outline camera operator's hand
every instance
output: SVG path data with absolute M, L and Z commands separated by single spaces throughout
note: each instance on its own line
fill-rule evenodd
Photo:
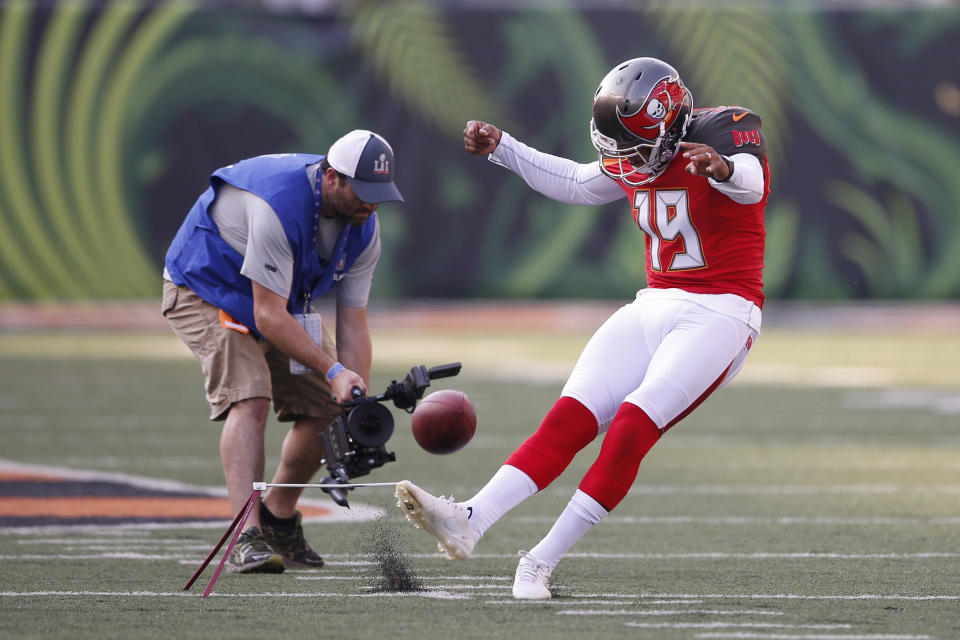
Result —
M 348 369 L 344 369 L 333 378 L 331 383 L 332 393 L 337 402 L 341 404 L 354 399 L 352 395 L 352 389 L 356 387 L 360 388 L 366 396 L 367 391 L 367 387 L 362 377 L 355 372 Z

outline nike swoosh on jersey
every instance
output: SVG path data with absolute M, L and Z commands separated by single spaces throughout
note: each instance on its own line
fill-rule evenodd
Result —
M 747 115 L 750 112 L 741 112 L 743 113 L 736 114 L 732 114 L 732 121 L 737 122 Z

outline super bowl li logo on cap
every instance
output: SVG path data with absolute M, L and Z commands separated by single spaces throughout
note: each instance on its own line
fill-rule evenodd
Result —
M 390 173 L 389 164 L 386 154 L 381 153 L 378 159 L 374 160 L 373 173 L 377 175 L 387 175 Z

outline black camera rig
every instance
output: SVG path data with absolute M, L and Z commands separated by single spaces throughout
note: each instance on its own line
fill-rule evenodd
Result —
M 323 484 L 342 484 L 343 488 L 323 488 L 337 504 L 349 508 L 347 497 L 350 479 L 368 474 L 371 470 L 396 460 L 394 452 L 388 452 L 384 445 L 393 434 L 394 422 L 392 414 L 381 402 L 390 401 L 398 408 L 412 413 L 426 388 L 430 385 L 430 380 L 458 375 L 461 369 L 461 363 L 457 362 L 438 366 L 428 369 L 422 365 L 414 366 L 401 382 L 391 381 L 384 393 L 366 398 L 358 387 L 353 389 L 353 399 L 342 404 L 343 412 L 321 431 L 320 435 L 329 476 L 323 480 Z

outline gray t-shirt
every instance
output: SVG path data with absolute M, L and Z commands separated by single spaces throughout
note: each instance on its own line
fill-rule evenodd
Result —
M 209 211 L 211 217 L 224 241 L 245 258 L 240 273 L 284 298 L 289 298 L 293 278 L 294 256 L 279 218 L 267 202 L 254 194 L 221 182 L 217 190 L 217 196 Z M 367 307 L 374 271 L 381 252 L 379 220 L 377 220 L 373 238 L 370 244 L 357 258 L 335 288 L 337 302 L 352 307 Z M 321 217 L 318 232 L 318 256 L 325 261 L 329 261 L 346 223 Z M 305 168 L 313 188 L 318 164 Z

